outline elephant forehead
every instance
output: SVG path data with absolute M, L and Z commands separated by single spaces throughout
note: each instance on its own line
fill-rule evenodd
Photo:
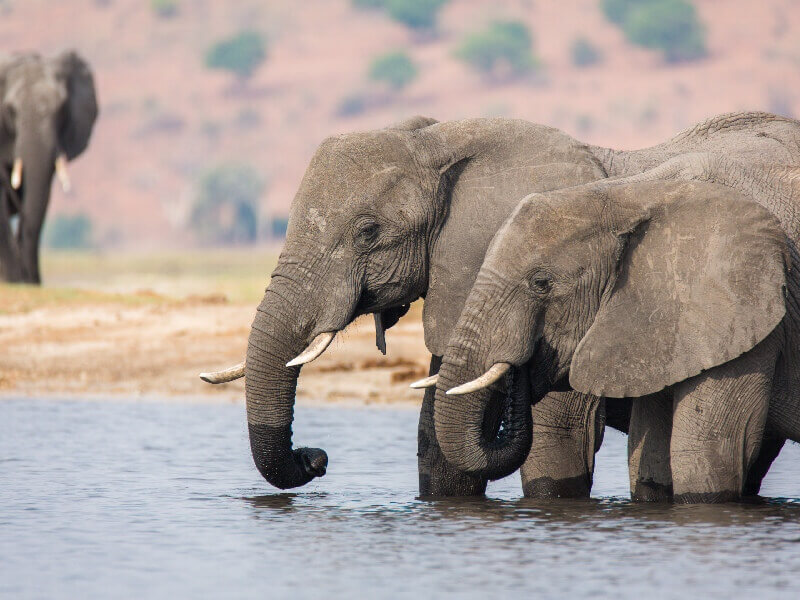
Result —
M 550 261 L 563 256 L 567 249 L 580 248 L 585 245 L 579 243 L 588 240 L 597 233 L 601 221 L 596 215 L 596 206 L 591 202 L 564 202 L 559 199 L 552 200 L 549 195 L 535 194 L 525 199 L 517 208 L 515 212 L 501 231 L 499 247 L 503 253 L 516 255 L 521 252 L 525 254 L 529 261 Z

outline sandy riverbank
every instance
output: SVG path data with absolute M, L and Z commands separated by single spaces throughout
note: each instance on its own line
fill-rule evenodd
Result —
M 147 290 L 117 292 L 98 284 L 89 288 L 0 286 L 0 396 L 168 398 L 179 400 L 243 402 L 243 380 L 218 387 L 201 382 L 198 372 L 231 366 L 243 359 L 250 325 L 259 300 L 255 297 L 236 298 L 236 294 L 225 294 L 225 288 L 210 294 L 163 295 L 164 285 L 157 286 L 158 292 Z M 387 333 L 388 354 L 384 358 L 375 347 L 372 317 L 361 318 L 340 334 L 325 355 L 303 368 L 298 389 L 298 401 L 307 402 L 359 404 L 420 403 L 422 393 L 408 389 L 408 383 L 426 375 L 428 356 L 422 337 L 420 306 L 416 307 Z

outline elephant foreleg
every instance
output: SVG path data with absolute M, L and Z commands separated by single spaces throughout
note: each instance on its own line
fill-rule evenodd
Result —
M 479 496 L 485 494 L 487 480 L 466 474 L 447 463 L 437 441 L 434 424 L 434 409 L 435 387 L 426 389 L 421 410 L 418 431 L 418 453 L 419 489 L 421 497 L 468 496 Z M 441 357 L 432 355 L 429 372 L 429 376 L 437 373 L 441 362 Z
M 602 441 L 605 422 L 604 401 L 597 397 L 571 392 L 550 392 L 532 407 L 533 427 L 533 440 L 531 450 L 521 470 L 523 492 L 526 497 L 543 498 L 587 498 L 590 494 L 593 478 L 594 456 Z
M 786 442 L 786 438 L 770 436 L 769 433 L 763 439 L 760 450 L 755 460 L 747 473 L 743 494 L 745 496 L 758 496 L 762 482 L 772 464 L 779 454 Z
M 17 245 L 10 225 L 11 213 L 8 196 L 11 194 L 4 189 L 4 182 L 0 175 L 0 279 L 11 282 L 17 282 L 22 280 L 22 274 L 19 254 Z
M 672 395 L 668 392 L 662 392 L 635 399 L 633 403 L 629 424 L 628 457 L 631 499 L 635 501 L 652 502 L 663 502 L 672 500 L 673 489 L 672 476 L 670 462 L 670 442 L 672 426 Z
M 670 449 L 675 501 L 685 503 L 738 501 L 744 493 L 747 475 L 759 452 L 764 434 L 775 364 L 779 350 L 780 331 L 776 331 L 752 350 L 729 362 L 704 372 L 675 386 L 672 436 Z

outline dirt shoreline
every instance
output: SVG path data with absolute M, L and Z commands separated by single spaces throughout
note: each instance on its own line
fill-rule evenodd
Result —
M 242 360 L 256 303 L 230 303 L 218 295 L 174 300 L 147 292 L 119 297 L 52 303 L 20 308 L 13 301 L 14 293 L 5 288 L 0 291 L 0 400 L 18 397 L 48 399 L 242 403 L 244 399 L 243 381 L 214 387 L 199 380 L 198 372 L 228 367 Z M 372 317 L 361 318 L 340 334 L 325 355 L 303 368 L 298 387 L 298 405 L 351 406 L 419 406 L 423 393 L 407 388 L 410 382 L 427 375 L 429 356 L 423 342 L 419 308 L 414 310 L 387 333 L 388 356 L 382 356 L 375 346 Z

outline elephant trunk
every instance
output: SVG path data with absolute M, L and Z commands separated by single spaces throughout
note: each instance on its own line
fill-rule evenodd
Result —
M 513 367 L 505 378 L 505 400 L 502 417 L 502 430 L 498 433 L 498 419 L 493 419 L 491 402 L 494 388 L 503 384 L 502 380 L 489 387 L 468 394 L 456 396 L 446 395 L 446 391 L 481 374 L 473 366 L 482 363 L 471 358 L 472 353 L 457 347 L 443 363 L 440 369 L 435 401 L 435 424 L 437 440 L 447 460 L 457 468 L 465 472 L 491 480 L 499 479 L 513 473 L 524 463 L 531 446 L 532 432 L 530 382 L 527 366 Z
M 17 235 L 23 280 L 29 283 L 40 283 L 39 258 L 39 245 L 41 230 L 50 198 L 51 184 L 55 169 L 55 162 L 57 155 L 57 144 L 55 130 L 49 127 L 45 128 L 39 126 L 30 133 L 20 138 L 17 143 L 15 162 L 21 165 L 19 186 L 21 201 L 19 225 Z
M 245 375 L 247 418 L 252 455 L 259 471 L 268 482 L 281 489 L 302 486 L 314 478 L 324 475 L 327 465 L 327 455 L 323 450 L 311 448 L 292 448 L 292 425 L 296 386 L 300 367 L 287 367 L 286 363 L 302 351 L 307 342 L 308 326 L 298 323 L 298 318 L 293 312 L 298 306 L 291 301 L 291 291 L 274 279 L 266 291 L 253 322 L 248 344 Z

